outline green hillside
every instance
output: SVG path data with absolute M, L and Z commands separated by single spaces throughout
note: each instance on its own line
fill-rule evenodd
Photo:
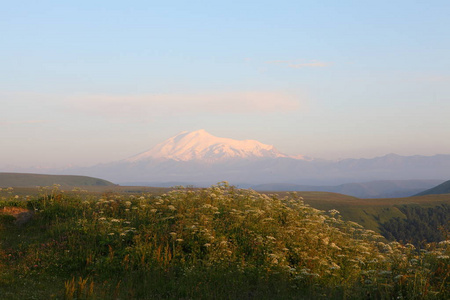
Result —
M 437 242 L 441 240 L 448 239 L 445 232 L 450 232 L 450 194 L 420 196 L 401 198 L 361 199 L 354 197 L 335 193 L 321 192 L 297 192 L 296 194 L 302 197 L 306 203 L 315 208 L 325 211 L 335 209 L 339 211 L 343 220 L 356 222 L 368 229 L 372 230 L 381 234 L 390 240 L 400 240 L 406 242 L 410 242 L 418 246 L 423 245 L 424 242 Z M 290 194 L 289 192 L 276 192 L 281 196 L 286 196 Z
M 433 194 L 450 194 L 450 180 L 449 180 L 433 188 L 429 189 L 417 194 L 416 196 L 430 195 Z
M 0 172 L 0 187 L 26 187 L 47 186 L 51 186 L 57 184 L 64 188 L 69 187 L 101 186 L 114 186 L 114 184 L 108 181 L 102 179 L 84 176 L 68 175 L 47 175 L 41 174 L 19 173 L 4 173 Z

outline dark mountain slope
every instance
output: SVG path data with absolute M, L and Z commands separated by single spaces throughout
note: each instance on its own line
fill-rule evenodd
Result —
M 428 195 L 433 194 L 450 194 L 450 180 L 430 189 L 424 191 L 415 195 L 416 196 Z

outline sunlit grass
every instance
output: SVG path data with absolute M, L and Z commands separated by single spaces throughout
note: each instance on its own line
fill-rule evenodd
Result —
M 17 199 L 10 189 L 0 205 L 21 206 L 27 205 L 36 214 L 31 222 L 18 226 L 7 220 L 2 221 L 0 255 L 0 292 L 12 299 L 20 299 L 32 295 L 71 299 L 135 299 L 172 298 L 199 299 L 290 299 L 344 298 L 351 299 L 444 299 L 449 296 L 450 254 L 450 241 L 427 245 L 427 249 L 416 249 L 411 245 L 403 245 L 396 242 L 389 243 L 381 236 L 355 223 L 342 221 L 338 210 L 321 211 L 304 204 L 303 199 L 293 192 L 283 197 L 234 188 L 224 182 L 207 189 L 180 188 L 158 196 L 147 194 L 134 195 L 106 194 L 100 197 L 81 191 L 70 196 L 59 192 L 57 187 L 43 189 L 38 199 Z M 22 287 L 23 282 L 29 282 L 33 288 Z

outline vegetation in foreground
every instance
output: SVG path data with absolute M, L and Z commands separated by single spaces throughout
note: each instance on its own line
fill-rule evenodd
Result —
M 254 191 L 237 189 L 222 183 L 207 189 L 180 188 L 162 195 L 126 195 L 106 194 L 102 197 L 83 193 L 67 195 L 56 189 L 35 199 L 30 198 L 24 201 L 8 190 L 9 198 L 0 203 L 0 209 L 10 210 L 13 206 L 30 208 L 34 213 L 32 220 L 21 225 L 14 224 L 15 218 L 7 214 L 0 215 L 0 298 L 6 299 L 214 299 L 447 299 L 450 294 L 450 240 L 429 244 L 423 249 L 416 249 L 413 245 L 388 242 L 374 231 L 366 230 L 356 223 L 343 221 L 336 210 L 325 212 L 309 207 L 294 192 L 286 196 L 260 194 Z

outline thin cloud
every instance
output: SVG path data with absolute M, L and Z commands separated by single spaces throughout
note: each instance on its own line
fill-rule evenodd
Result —
M 329 64 L 324 62 L 313 62 L 309 63 L 302 63 L 298 64 L 292 63 L 288 65 L 288 67 L 293 68 L 313 67 L 325 67 L 329 66 Z
M 277 92 L 236 92 L 234 93 L 185 94 L 157 94 L 125 96 L 107 95 L 86 95 L 74 96 L 66 99 L 69 108 L 88 113 L 107 116 L 133 116 L 137 117 L 148 116 L 175 115 L 198 114 L 206 113 L 217 114 L 227 114 L 231 113 L 240 114 L 265 114 L 277 112 L 290 112 L 300 109 L 300 99 L 293 95 L 287 93 Z
M 319 68 L 323 67 L 327 67 L 331 65 L 330 63 L 320 61 L 302 62 L 297 61 L 281 60 L 276 60 L 272 61 L 268 61 L 265 63 L 270 64 L 276 64 L 291 68 L 295 68 L 295 69 L 308 67 L 312 68 L 319 67 Z
M 441 76 L 438 75 L 434 76 L 429 76 L 417 78 L 417 81 L 430 82 L 450 82 L 450 76 Z
M 47 123 L 49 122 L 45 120 L 32 120 L 14 121 L 6 121 L 0 120 L 0 125 L 31 125 Z
M 288 64 L 292 62 L 293 61 L 281 60 L 275 60 L 271 61 L 268 61 L 265 63 L 270 64 Z

